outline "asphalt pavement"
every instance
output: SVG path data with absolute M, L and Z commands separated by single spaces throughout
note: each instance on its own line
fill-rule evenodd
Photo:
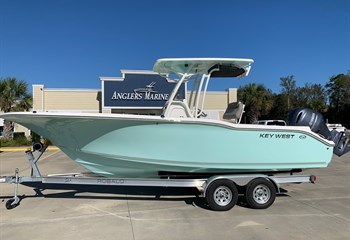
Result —
M 318 239 L 350 239 L 350 151 L 347 154 L 341 157 L 334 156 L 330 166 L 324 169 L 310 170 L 303 172 L 307 174 L 313 174 L 317 176 L 316 184 L 289 184 L 284 186 L 286 193 L 277 197 L 275 202 L 270 208 L 262 210 L 249 209 L 242 201 L 231 210 L 226 212 L 216 212 L 209 210 L 204 200 L 195 196 L 196 191 L 192 189 L 140 188 L 123 188 L 102 190 L 95 187 L 91 188 L 63 190 L 42 190 L 43 195 L 36 193 L 32 188 L 20 185 L 19 193 L 23 198 L 19 206 L 11 210 L 5 208 L 5 202 L 13 196 L 14 186 L 10 184 L 0 184 L 0 240 L 43 239 L 103 239 L 134 240 L 149 239 L 153 240 L 162 239 L 244 239 Z M 76 164 L 57 149 L 53 148 L 47 151 L 38 163 L 42 174 L 78 173 L 87 171 Z M 20 168 L 20 175 L 30 175 L 30 169 L 23 150 L 0 152 L 0 176 L 14 175 L 15 168 Z

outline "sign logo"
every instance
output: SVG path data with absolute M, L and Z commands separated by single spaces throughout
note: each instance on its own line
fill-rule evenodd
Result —
M 146 85 L 146 88 L 140 88 L 134 89 L 134 92 L 137 93 L 147 93 L 151 92 L 155 93 L 158 92 L 153 90 L 154 86 L 156 83 L 157 82 L 153 82 L 148 85 Z

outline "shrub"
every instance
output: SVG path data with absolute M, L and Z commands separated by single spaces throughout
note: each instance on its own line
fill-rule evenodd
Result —
M 31 146 L 32 143 L 23 135 L 16 135 L 13 140 L 8 141 L 4 142 L 2 138 L 0 141 L 0 147 L 14 147 L 27 146 Z

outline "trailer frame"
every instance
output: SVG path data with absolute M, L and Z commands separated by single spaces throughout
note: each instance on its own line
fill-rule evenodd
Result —
M 223 174 L 212 176 L 208 178 L 179 179 L 177 178 L 149 178 L 145 179 L 137 178 L 110 178 L 98 176 L 86 176 L 81 173 L 71 173 L 42 176 L 37 163 L 47 149 L 47 146 L 39 145 L 34 144 L 32 149 L 26 151 L 26 155 L 31 168 L 31 176 L 20 176 L 18 167 L 13 176 L 0 176 L 0 183 L 7 183 L 14 184 L 14 196 L 6 202 L 6 209 L 12 209 L 19 205 L 21 200 L 18 191 L 18 185 L 32 183 L 60 185 L 77 185 L 100 186 L 119 186 L 156 187 L 160 187 L 197 188 L 202 197 L 206 198 L 209 205 L 213 210 L 224 211 L 231 209 L 236 204 L 238 197 L 238 192 L 237 187 L 245 187 L 247 190 L 245 194 L 249 205 L 253 208 L 266 208 L 272 205 L 275 199 L 275 195 L 281 193 L 281 184 L 292 183 L 314 183 L 317 178 L 313 175 L 294 175 L 291 171 L 290 175 L 270 175 L 257 173 L 247 174 Z M 39 151 L 37 157 L 32 153 Z

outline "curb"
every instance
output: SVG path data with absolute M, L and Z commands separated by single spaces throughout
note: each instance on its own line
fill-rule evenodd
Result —
M 26 151 L 31 149 L 31 147 L 29 146 L 27 147 L 6 147 L 0 148 L 0 152 L 26 152 Z M 50 151 L 58 150 L 60 149 L 54 146 L 51 146 L 46 149 L 48 150 L 52 150 Z

